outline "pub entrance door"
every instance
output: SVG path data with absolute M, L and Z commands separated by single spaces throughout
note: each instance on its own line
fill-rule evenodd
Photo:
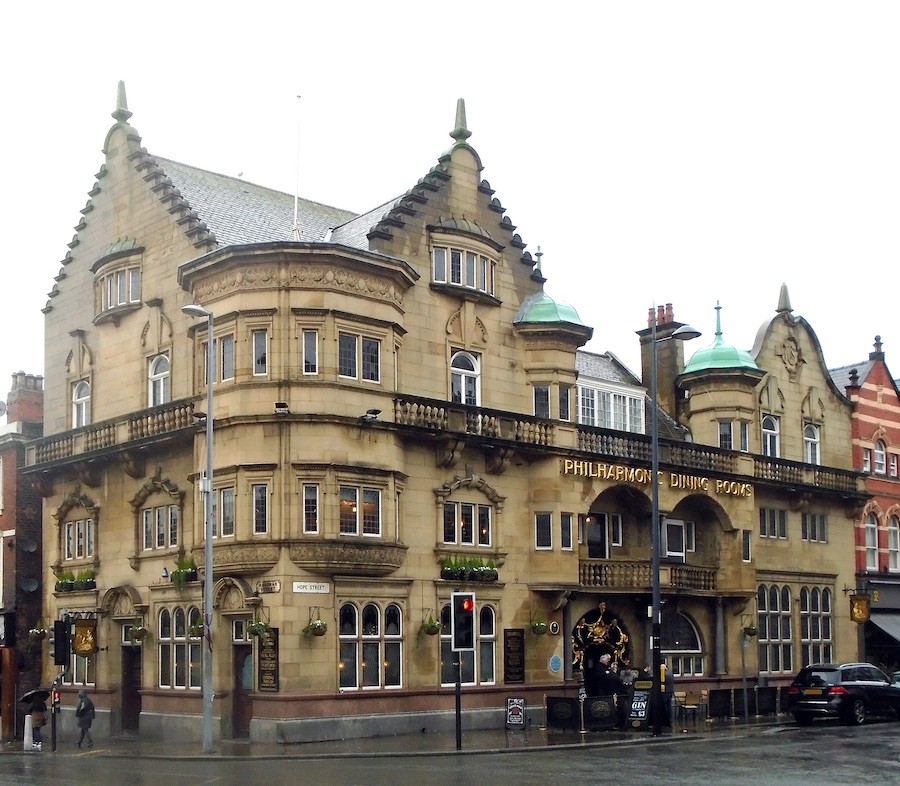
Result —
M 252 714 L 253 666 L 253 647 L 249 644 L 236 644 L 234 648 L 234 662 L 233 666 L 234 680 L 234 685 L 232 711 L 232 733 L 235 738 L 245 738 L 249 737 Z
M 138 731 L 141 711 L 141 697 L 140 693 L 142 677 L 142 646 L 126 645 L 122 647 L 122 731 Z

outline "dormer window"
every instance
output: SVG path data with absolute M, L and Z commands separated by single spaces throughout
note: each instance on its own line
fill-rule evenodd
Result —
M 475 290 L 494 296 L 495 287 L 496 261 L 480 253 L 470 250 L 448 246 L 436 246 L 432 248 L 433 262 L 433 283 L 447 284 Z

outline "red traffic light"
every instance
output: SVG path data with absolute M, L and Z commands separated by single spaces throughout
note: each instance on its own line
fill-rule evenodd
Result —
M 462 597 L 461 606 L 462 611 L 467 612 L 473 612 L 475 607 L 474 598 L 475 597 L 469 596 Z

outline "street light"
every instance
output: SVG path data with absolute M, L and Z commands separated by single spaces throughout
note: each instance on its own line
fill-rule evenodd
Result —
M 701 335 L 699 331 L 687 325 L 679 327 L 666 337 L 657 340 L 657 329 L 658 313 L 655 307 L 652 314 L 650 341 L 651 345 L 651 488 L 652 509 L 651 536 L 651 571 L 652 593 L 651 626 L 651 659 L 652 677 L 651 700 L 652 734 L 658 737 L 661 733 L 662 718 L 661 673 L 661 596 L 660 577 L 661 547 L 659 496 L 659 452 L 657 344 L 672 339 L 684 341 L 692 339 Z
M 202 750 L 206 753 L 212 752 L 213 744 L 212 710 L 213 700 L 212 647 L 213 571 L 213 539 L 215 532 L 212 477 L 213 471 L 213 382 L 215 375 L 215 355 L 213 343 L 214 313 L 200 306 L 191 304 L 181 309 L 188 316 L 207 319 L 207 359 L 206 462 L 205 477 L 201 479 L 200 489 L 204 496 L 205 527 L 204 586 L 204 635 L 202 644 L 202 695 L 203 709 Z

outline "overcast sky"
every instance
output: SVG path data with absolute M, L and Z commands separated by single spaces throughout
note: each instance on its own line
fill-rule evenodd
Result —
M 572 305 L 595 332 L 587 349 L 611 352 L 639 372 L 638 331 L 653 304 L 672 302 L 676 318 L 701 329 L 703 336 L 686 346 L 686 357 L 714 340 L 716 301 L 721 301 L 725 339 L 750 350 L 759 326 L 773 316 L 782 282 L 788 285 L 794 314 L 805 317 L 819 336 L 829 368 L 863 361 L 880 333 L 894 376 L 900 376 L 900 45 L 900 2 L 763 2 L 422 2 L 333 2 L 329 3 L 85 3 L 15 4 L 6 10 L 0 57 L 5 287 L 0 288 L 0 398 L 16 370 L 43 374 L 43 309 L 98 170 L 120 79 L 125 80 L 132 124 L 151 153 L 294 193 L 300 117 L 300 195 L 342 208 L 365 211 L 414 186 L 449 146 L 457 97 L 465 97 L 472 145 L 482 157 L 484 173 L 532 254 L 541 246 L 547 293 Z

